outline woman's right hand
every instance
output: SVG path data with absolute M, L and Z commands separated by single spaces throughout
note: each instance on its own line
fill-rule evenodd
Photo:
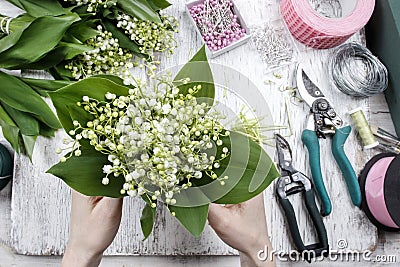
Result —
M 263 193 L 250 200 L 241 204 L 221 206 L 213 203 L 210 205 L 208 219 L 210 225 L 215 231 L 218 236 L 227 244 L 236 249 L 240 252 L 241 262 L 241 267 L 253 267 L 257 266 L 264 267 L 271 267 L 276 266 L 274 260 L 268 259 L 265 261 L 258 260 L 258 251 L 267 249 L 269 250 L 264 252 L 270 254 L 269 252 L 273 250 L 269 239 L 265 215 Z

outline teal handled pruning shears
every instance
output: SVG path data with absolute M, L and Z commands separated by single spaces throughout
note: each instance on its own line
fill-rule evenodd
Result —
M 297 86 L 299 93 L 304 101 L 311 107 L 312 116 L 309 117 L 307 127 L 302 134 L 302 140 L 309 152 L 310 165 L 313 179 L 317 194 L 321 201 L 321 215 L 326 216 L 331 213 L 332 207 L 328 194 L 323 181 L 320 162 L 320 155 L 319 138 L 325 138 L 329 135 L 333 136 L 332 145 L 332 152 L 335 159 L 341 170 L 346 182 L 353 204 L 357 206 L 361 206 L 361 193 L 355 172 L 344 151 L 344 145 L 351 131 L 351 126 L 343 126 L 343 121 L 338 115 L 318 87 L 312 82 L 304 71 L 302 65 L 299 63 L 296 73 Z
M 309 263 L 312 257 L 327 256 L 329 249 L 326 229 L 321 216 L 315 202 L 315 196 L 312 184 L 310 179 L 302 173 L 295 169 L 292 164 L 292 154 L 291 149 L 287 141 L 280 135 L 276 133 L 276 146 L 278 154 L 278 164 L 281 174 L 276 185 L 276 191 L 279 202 L 283 210 L 294 243 L 297 249 L 305 258 Z M 288 196 L 301 193 L 304 198 L 305 205 L 313 223 L 318 238 L 318 242 L 314 244 L 305 245 L 302 239 L 299 229 L 295 212 L 291 203 L 288 198 Z

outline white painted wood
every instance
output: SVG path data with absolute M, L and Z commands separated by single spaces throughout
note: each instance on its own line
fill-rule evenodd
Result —
M 56 140 L 40 140 L 35 151 L 33 165 L 26 158 L 18 156 L 15 161 L 16 169 L 13 187 L 12 212 L 12 234 L 11 241 L 13 248 L 19 253 L 39 255 L 61 254 L 66 241 L 69 212 L 69 190 L 57 179 L 43 172 L 58 160 L 53 150 L 59 145 L 61 133 Z M 138 223 L 140 203 L 130 199 L 125 201 L 123 224 L 115 241 L 108 251 L 109 254 L 130 255 L 134 254 L 149 255 L 200 254 L 214 255 L 235 254 L 234 250 L 227 248 L 208 228 L 200 240 L 196 241 L 189 235 L 171 218 L 162 211 L 159 211 L 159 221 L 154 233 L 147 241 L 142 242 Z M 376 247 L 376 230 L 365 218 L 363 214 L 351 206 L 344 182 L 330 152 L 330 141 L 321 142 L 321 151 L 326 159 L 323 168 L 326 184 L 333 200 L 333 213 L 325 220 L 328 230 L 331 247 L 335 250 L 337 239 L 346 238 L 350 249 L 362 250 Z M 212 60 L 212 62 L 223 64 L 236 69 L 246 75 L 258 86 L 271 110 L 276 124 L 288 125 L 288 119 L 284 109 L 284 99 L 285 93 L 281 93 L 276 86 L 266 86 L 263 82 L 272 76 L 265 76 L 256 51 L 248 44 Z M 344 96 L 334 89 L 328 82 L 325 63 L 329 51 L 318 51 L 308 50 L 302 52 L 302 60 L 308 73 L 318 84 L 344 118 L 350 121 L 344 114 L 348 110 L 360 106 L 369 112 L 369 104 L 367 100 L 357 100 Z M 178 16 L 181 24 L 181 30 L 178 36 L 180 47 L 174 56 L 165 60 L 163 66 L 168 67 L 185 63 L 201 45 L 200 39 L 190 27 L 184 11 L 184 1 L 176 1 L 170 12 Z M 275 199 L 272 186 L 266 192 L 266 210 L 270 233 L 275 248 L 287 251 L 291 248 L 283 218 Z M 295 166 L 306 174 L 310 174 L 305 148 L 301 143 L 299 137 L 304 126 L 308 108 L 301 103 L 296 106 L 290 104 L 290 114 L 293 122 L 294 134 L 289 140 L 295 153 Z M 235 0 L 245 19 L 250 26 L 277 16 L 277 7 L 274 0 L 265 1 Z M 353 133 L 346 145 L 346 152 L 358 172 L 369 156 L 360 150 L 360 144 Z M 28 264 L 31 257 L 11 256 L 10 260 L 3 257 L 6 253 L 0 253 L 0 262 L 23 264 Z M 302 231 L 308 241 L 312 241 L 313 237 L 309 236 L 309 220 L 304 215 L 299 217 Z M 5 243 L 10 242 L 6 233 L 10 231 L 10 224 L 6 216 L 4 229 L 0 228 L 0 236 Z M 286 82 L 292 79 L 292 68 L 278 71 Z M 217 259 L 215 266 L 231 266 L 238 263 L 234 256 L 228 265 Z M 59 259 L 43 258 L 37 262 L 49 262 L 51 266 L 58 263 Z M 147 261 L 143 266 L 149 266 L 163 260 L 141 260 L 140 263 Z M 119 258 L 122 265 L 131 262 L 139 262 L 139 260 Z M 104 266 L 117 266 L 112 258 L 105 261 Z M 189 258 L 188 262 L 197 264 L 205 258 Z M 168 258 L 172 266 L 177 266 L 179 259 Z M 0 208 L 4 208 L 6 215 L 9 210 L 6 200 Z M 302 212 L 299 203 L 295 201 L 294 205 L 297 212 Z M 0 0 L 0 11 L 4 11 L 4 0 Z M 393 238 L 392 247 L 397 239 Z M 208 265 L 193 265 L 189 266 L 210 266 Z M 7 193 L 4 199 L 9 199 Z M 290 266 L 288 263 L 281 266 Z M 355 39 L 361 40 L 357 35 Z

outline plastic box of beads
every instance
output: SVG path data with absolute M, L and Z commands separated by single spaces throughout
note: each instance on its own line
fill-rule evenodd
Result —
M 201 37 L 209 52 L 210 57 L 216 57 L 245 43 L 251 38 L 249 29 L 236 6 L 232 0 L 196 0 L 186 4 L 186 11 L 196 30 Z

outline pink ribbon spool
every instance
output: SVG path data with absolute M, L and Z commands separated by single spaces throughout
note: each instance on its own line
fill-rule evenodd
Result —
M 328 18 L 323 16 L 312 8 L 308 0 L 282 0 L 280 6 L 281 13 L 291 34 L 300 42 L 310 47 L 318 49 L 325 49 L 337 46 L 345 42 L 350 37 L 366 25 L 372 15 L 375 4 L 375 0 L 358 0 L 354 9 L 348 17 L 338 18 Z
M 374 218 L 380 223 L 386 226 L 394 228 L 400 228 L 393 220 L 388 210 L 386 205 L 384 187 L 385 189 L 385 181 L 386 173 L 394 157 L 386 157 L 379 160 L 373 165 L 369 171 L 366 179 L 365 190 L 366 201 L 370 211 Z

